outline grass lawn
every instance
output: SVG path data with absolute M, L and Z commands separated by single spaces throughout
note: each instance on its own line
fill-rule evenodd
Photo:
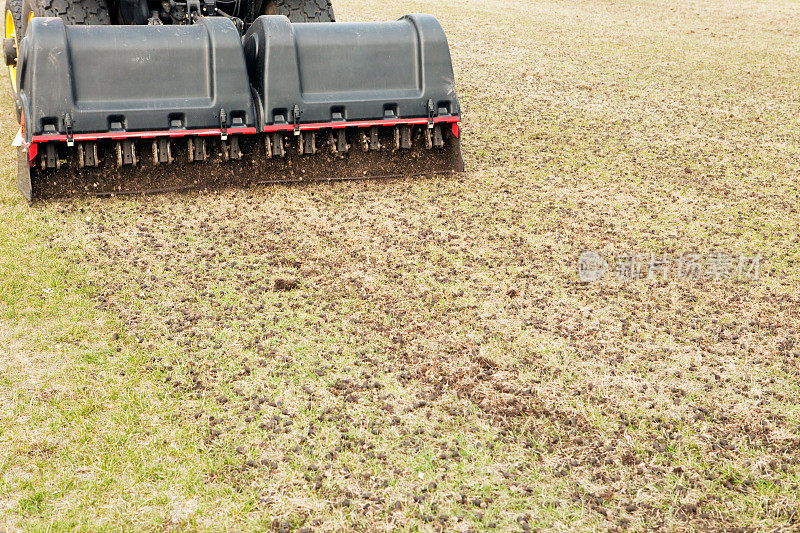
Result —
M 468 172 L 456 178 L 281 186 L 143 197 L 57 201 L 29 206 L 15 190 L 14 120 L 8 87 L 1 101 L 0 200 L 0 529 L 396 530 L 751 529 L 800 528 L 800 379 L 800 193 L 799 4 L 787 1 L 742 2 L 421 0 L 404 2 L 341 0 L 334 4 L 339 21 L 393 19 L 407 12 L 432 12 L 448 33 L 464 116 L 462 141 Z M 762 255 L 758 279 L 677 278 L 580 282 L 576 258 L 587 248 L 609 258 L 632 254 Z

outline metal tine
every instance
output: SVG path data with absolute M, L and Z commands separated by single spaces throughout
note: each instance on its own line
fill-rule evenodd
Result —
M 187 157 L 190 162 L 206 160 L 207 155 L 205 139 L 201 137 L 189 137 L 187 141 Z
M 315 132 L 306 132 L 302 133 L 300 142 L 302 143 L 302 153 L 309 155 L 316 153 Z
M 433 146 L 437 148 L 441 148 L 444 144 L 444 140 L 442 132 L 441 125 L 434 125 L 433 131 L 432 142 Z
M 228 137 L 228 139 L 222 141 L 223 155 L 224 160 L 238 160 L 242 158 L 242 153 L 240 149 L 238 135 L 232 135 Z
M 50 169 L 54 168 L 59 169 L 61 166 L 61 162 L 58 153 L 58 149 L 56 143 L 52 142 L 46 142 L 44 149 L 44 153 L 41 159 L 41 165 L 42 169 Z
M 120 167 L 128 165 L 136 165 L 138 161 L 137 159 L 134 140 L 129 139 L 125 139 L 116 143 L 117 165 Z
M 340 129 L 336 134 L 337 151 L 341 153 L 345 153 L 349 151 L 350 146 L 347 142 L 346 129 Z
M 283 137 L 280 133 L 276 132 L 269 136 L 266 137 L 267 147 L 267 153 L 273 157 L 283 157 L 285 154 L 284 146 Z
M 412 126 L 408 125 L 403 125 L 405 126 L 400 126 L 400 149 L 412 149 Z
M 78 148 L 78 163 L 80 168 L 91 167 L 97 166 L 98 162 L 97 143 L 88 141 L 86 142 L 78 143 L 77 150 Z
M 370 150 L 377 151 L 381 148 L 379 137 L 379 131 L 378 126 L 370 126 L 370 133 L 369 146 Z
M 160 137 L 153 140 L 152 147 L 154 164 L 165 163 L 171 163 L 173 160 L 171 152 L 171 146 L 170 139 L 166 137 Z
M 330 149 L 332 154 L 338 154 L 337 146 L 336 137 L 333 131 L 329 131 L 331 132 L 328 132 L 327 143 Z
M 328 143 L 333 154 L 338 155 L 342 155 L 348 151 L 350 147 L 346 139 L 346 133 L 344 129 L 339 129 L 329 132 L 328 137 Z

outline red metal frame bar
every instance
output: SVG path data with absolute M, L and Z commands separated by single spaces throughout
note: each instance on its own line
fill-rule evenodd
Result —
M 197 130 L 172 130 L 152 131 L 130 132 L 115 132 L 80 134 L 76 134 L 72 136 L 72 141 L 91 141 L 103 139 L 119 140 L 133 138 L 152 138 L 168 136 L 169 137 L 181 137 L 190 135 L 203 136 L 222 135 L 222 129 L 199 129 Z M 53 135 L 34 135 L 32 138 L 32 143 L 48 142 L 55 141 L 68 141 L 68 136 L 64 134 L 55 134 Z M 229 128 L 225 131 L 228 135 L 239 134 L 254 134 L 258 132 L 255 127 L 246 127 L 244 128 Z
M 292 124 L 283 124 L 266 126 L 262 132 L 266 133 L 284 131 L 300 131 L 317 130 L 326 128 L 339 129 L 350 127 L 359 127 L 409 125 L 420 125 L 429 123 L 429 118 L 422 118 L 327 122 L 300 124 L 296 126 Z M 142 138 L 198 136 L 222 135 L 224 130 L 217 128 L 210 129 L 145 131 L 135 132 L 114 132 L 75 134 L 70 139 L 76 142 L 106 139 L 117 140 L 133 138 Z M 52 135 L 33 135 L 32 144 L 56 141 L 67 141 L 69 137 L 65 134 L 54 134 Z M 453 134 L 458 136 L 459 116 L 448 116 L 446 117 L 433 117 L 432 121 L 434 124 L 445 123 L 453 123 Z M 228 135 L 249 134 L 259 133 L 255 127 L 247 127 L 235 128 L 226 128 L 224 133 Z

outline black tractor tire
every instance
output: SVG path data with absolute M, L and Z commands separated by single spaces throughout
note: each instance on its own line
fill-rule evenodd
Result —
M 31 15 L 38 17 L 61 17 L 67 25 L 107 25 L 111 24 L 110 14 L 106 0 L 22 0 L 23 6 L 23 21 L 24 29 L 27 30 L 28 21 Z
M 284 15 L 292 22 L 334 22 L 335 18 L 330 0 L 268 0 L 264 6 L 262 14 L 267 15 Z
M 15 26 L 15 38 L 17 43 L 21 40 L 23 33 L 23 29 L 22 0 L 6 0 L 4 18 L 6 13 L 10 13 Z M 16 80 L 10 80 L 11 90 L 15 105 L 15 112 L 18 123 L 21 116 L 21 109 L 19 104 L 18 89 L 16 85 Z M 9 72 L 9 76 L 11 76 L 12 71 L 10 68 Z
M 22 37 L 22 33 L 23 27 L 22 23 L 23 19 L 23 11 L 22 0 L 7 0 L 5 4 L 5 11 L 10 12 L 14 23 L 16 37 L 19 41 Z

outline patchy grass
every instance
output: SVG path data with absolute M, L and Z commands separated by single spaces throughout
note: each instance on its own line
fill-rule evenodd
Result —
M 327 184 L 25 206 L 12 189 L 13 154 L 4 151 L 2 202 L 2 381 L 0 517 L 11 528 L 98 528 L 120 524 L 135 528 L 417 529 L 767 528 L 796 527 L 798 514 L 798 199 L 797 5 L 789 2 L 681 4 L 662 2 L 457 2 L 363 3 L 353 0 L 336 4 L 340 19 L 380 19 L 412 11 L 432 11 L 448 30 L 465 115 L 463 143 L 469 172 L 456 179 Z M 696 251 L 764 254 L 761 277 L 752 281 L 686 280 L 579 283 L 575 257 L 586 248 L 605 254 Z M 14 136 L 7 102 L 4 135 Z

